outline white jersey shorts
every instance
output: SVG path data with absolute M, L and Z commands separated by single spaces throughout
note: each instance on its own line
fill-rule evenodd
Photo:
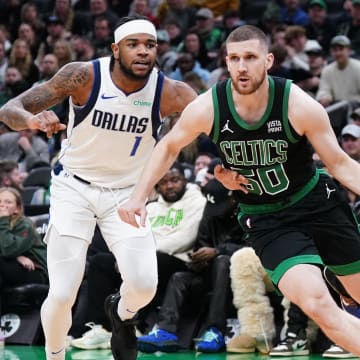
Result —
M 85 240 L 90 243 L 94 233 L 96 223 L 98 224 L 102 234 L 110 250 L 114 244 L 120 241 L 130 241 L 129 246 L 134 247 L 140 246 L 142 250 L 151 249 L 155 249 L 155 243 L 148 220 L 145 227 L 136 228 L 126 223 L 122 222 L 117 212 L 118 205 L 127 200 L 133 188 L 132 186 L 124 189 L 112 189 L 86 183 L 63 168 L 59 171 L 53 171 L 50 192 L 51 196 L 50 201 L 50 215 L 49 230 L 53 225 L 60 235 L 68 236 Z M 44 240 L 47 241 L 47 235 Z M 147 238 L 145 242 L 143 238 Z

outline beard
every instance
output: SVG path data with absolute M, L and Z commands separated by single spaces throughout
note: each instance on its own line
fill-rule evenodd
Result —
M 186 189 L 185 185 L 183 188 L 177 191 L 175 191 L 171 192 L 171 196 L 170 194 L 165 192 L 161 193 L 161 195 L 166 202 L 173 203 L 179 201 L 183 196 L 186 190 Z
M 265 72 L 263 72 L 263 73 L 259 79 L 256 79 L 250 80 L 250 85 L 245 89 L 238 86 L 238 80 L 236 79 L 234 80 L 232 76 L 231 78 L 232 84 L 235 90 L 241 95 L 249 95 L 255 93 L 260 87 L 264 82 L 266 78 L 267 73 Z
M 134 73 L 131 68 L 126 66 L 122 61 L 121 56 L 118 58 L 118 62 L 120 69 L 129 79 L 134 80 L 144 80 L 148 78 L 153 68 L 153 66 L 150 66 L 148 71 L 144 74 L 139 75 L 139 74 Z

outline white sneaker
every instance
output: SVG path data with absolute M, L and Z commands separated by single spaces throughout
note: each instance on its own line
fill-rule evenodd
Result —
M 330 348 L 325 351 L 322 355 L 325 358 L 353 358 L 358 357 L 337 345 L 333 344 L 335 345 L 331 345 Z
M 76 348 L 88 350 L 99 349 L 110 349 L 110 345 L 111 333 L 104 329 L 101 325 L 97 325 L 92 322 L 85 324 L 85 325 L 91 328 L 89 331 L 85 332 L 81 338 L 76 339 L 72 340 L 71 345 Z
M 309 349 L 307 339 L 302 339 L 297 335 L 291 332 L 288 332 L 285 339 L 283 340 L 270 351 L 269 356 L 298 356 L 309 355 Z

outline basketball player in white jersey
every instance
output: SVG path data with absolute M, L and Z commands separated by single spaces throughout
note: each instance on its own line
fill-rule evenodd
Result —
M 87 249 L 92 238 L 97 223 L 109 248 L 115 255 L 123 281 L 119 294 L 110 297 L 106 303 L 106 311 L 112 323 L 112 349 L 115 360 L 133 360 L 137 357 L 135 328 L 133 319 L 138 310 L 148 304 L 155 294 L 157 283 L 156 251 L 152 234 L 149 226 L 137 229 L 119 219 L 117 206 L 127 199 L 144 165 L 148 160 L 154 146 L 160 118 L 183 110 L 197 95 L 188 85 L 167 78 L 154 67 L 156 56 L 156 30 L 152 23 L 142 17 L 130 17 L 122 19 L 115 31 L 111 57 L 98 59 L 90 62 L 76 62 L 67 64 L 51 79 L 11 100 L 0 109 L 0 120 L 16 131 L 27 128 L 43 130 L 49 137 L 54 133 L 65 129 L 55 114 L 47 109 L 69 97 L 70 108 L 67 135 L 59 160 L 59 165 L 54 168 L 51 189 L 50 223 L 45 239 L 48 245 L 48 266 L 50 286 L 49 294 L 41 309 L 41 315 L 46 341 L 46 360 L 65 360 L 65 339 L 71 324 L 71 310 L 84 274 Z

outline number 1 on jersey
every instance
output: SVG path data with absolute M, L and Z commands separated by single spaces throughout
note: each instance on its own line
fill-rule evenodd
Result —
M 130 156 L 135 156 L 137 150 L 139 146 L 140 142 L 142 138 L 141 136 L 136 136 L 135 138 L 135 142 L 133 147 L 130 153 Z

